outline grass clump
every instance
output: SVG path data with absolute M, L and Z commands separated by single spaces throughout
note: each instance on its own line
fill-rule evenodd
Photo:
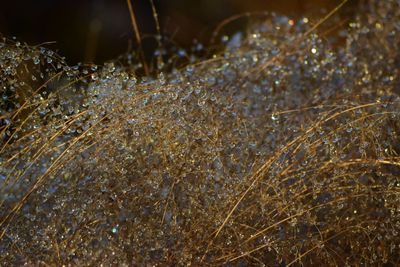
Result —
M 372 1 L 361 7 L 359 15 L 349 19 L 334 39 L 319 34 L 306 19 L 292 20 L 282 16 L 266 16 L 262 23 L 255 23 L 246 34 L 237 34 L 228 41 L 224 50 L 215 57 L 150 77 L 136 77 L 142 65 L 131 65 L 128 70 L 116 61 L 98 67 L 82 65 L 70 67 L 58 55 L 47 49 L 4 41 L 0 46 L 1 85 L 0 248 L 0 263 L 6 265 L 91 265 L 104 264 L 173 266 L 200 265 L 249 266 L 376 265 L 397 266 L 400 260 L 400 216 L 399 212 L 400 172 L 399 76 L 400 10 L 398 1 Z M 335 41 L 344 37 L 343 44 Z

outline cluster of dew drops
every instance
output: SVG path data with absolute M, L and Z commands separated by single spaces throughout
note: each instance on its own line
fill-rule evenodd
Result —
M 398 1 L 372 1 L 330 37 L 320 30 L 309 31 L 312 26 L 308 18 L 292 19 L 283 16 L 267 15 L 244 32 L 222 37 L 223 50 L 205 58 L 202 44 L 196 44 L 191 51 L 176 48 L 157 50 L 158 68 L 154 75 L 142 75 L 144 66 L 132 53 L 101 66 L 80 64 L 70 67 L 63 58 L 49 48 L 29 46 L 16 41 L 3 39 L 0 48 L 0 265 L 44 264 L 73 265 L 119 264 L 125 266 L 177 266 L 219 264 L 230 266 L 288 266 L 300 262 L 306 265 L 400 264 L 400 123 L 399 119 L 400 81 L 400 7 Z

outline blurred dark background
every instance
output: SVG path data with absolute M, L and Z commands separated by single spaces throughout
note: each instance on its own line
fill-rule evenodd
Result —
M 47 45 L 66 58 L 68 63 L 87 62 L 101 63 L 124 53 L 136 46 L 126 0 L 43 0 L 7 1 L 3 0 L 0 6 L 0 33 L 4 36 L 10 38 L 15 36 L 18 40 L 33 45 L 55 41 L 56 44 Z M 342 0 L 208 0 L 154 0 L 159 17 L 162 35 L 185 47 L 192 45 L 194 38 L 207 45 L 212 32 L 221 21 L 234 15 L 246 12 L 272 11 L 281 14 L 297 17 L 305 15 L 319 17 L 323 11 L 327 12 L 339 4 Z M 131 0 L 137 18 L 140 30 L 144 36 L 153 36 L 157 33 L 149 0 Z M 346 5 L 355 5 L 356 0 L 351 0 Z

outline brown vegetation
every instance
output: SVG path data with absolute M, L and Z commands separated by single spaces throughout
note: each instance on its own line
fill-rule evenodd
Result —
M 168 72 L 159 71 L 154 77 L 136 77 L 143 67 L 140 63 L 124 66 L 118 61 L 108 63 L 101 67 L 81 65 L 69 67 L 51 50 L 5 41 L 0 46 L 1 85 L 0 208 L 0 265 L 95 265 L 184 266 L 188 265 L 261 266 L 324 266 L 399 265 L 400 259 L 400 155 L 399 91 L 400 43 L 400 5 L 394 1 L 373 1 L 361 6 L 356 17 L 346 19 L 342 26 L 330 35 L 320 27 L 334 12 L 313 26 L 306 18 L 293 20 L 280 16 L 266 15 L 246 32 L 231 36 L 222 52 L 209 59 L 196 61 L 182 68 L 174 67 L 178 57 L 186 57 L 189 53 L 181 51 L 165 62 Z

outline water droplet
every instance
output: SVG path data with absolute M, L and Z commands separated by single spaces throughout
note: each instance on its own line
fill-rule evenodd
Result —
M 316 54 L 317 53 L 317 49 L 313 47 L 312 49 L 311 47 L 311 53 Z
M 92 75 L 91 73 L 91 79 L 94 81 L 98 80 L 98 78 L 99 78 L 97 73 L 93 73 Z

